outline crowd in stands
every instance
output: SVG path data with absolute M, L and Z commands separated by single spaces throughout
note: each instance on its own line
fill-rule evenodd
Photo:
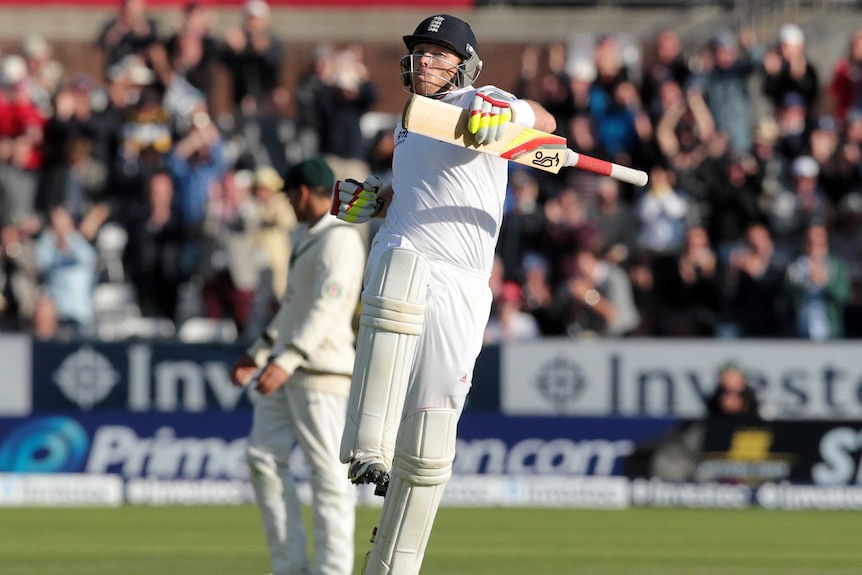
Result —
M 519 168 L 511 177 L 508 209 L 501 234 L 493 286 L 499 296 L 486 342 L 517 341 L 541 336 L 799 338 L 816 341 L 862 337 L 862 28 L 851 35 L 846 53 L 827 70 L 818 69 L 807 55 L 804 31 L 790 22 L 780 27 L 777 37 L 758 40 L 751 30 L 719 30 L 709 41 L 686 52 L 676 31 L 660 30 L 629 60 L 623 37 L 606 34 L 588 43 L 526 47 L 516 92 L 542 102 L 557 118 L 558 130 L 576 151 L 649 171 L 649 183 L 642 189 L 571 169 L 554 176 Z
M 314 154 L 324 155 L 343 177 L 366 177 L 371 169 L 360 121 L 378 97 L 357 45 L 319 47 L 312 67 L 289 92 L 282 78 L 285 46 L 270 30 L 270 8 L 264 0 L 249 0 L 243 7 L 242 24 L 217 37 L 210 31 L 212 11 L 194 2 L 183 6 L 181 23 L 176 30 L 160 30 L 143 0 L 121 0 L 114 17 L 104 23 L 95 41 L 101 60 L 99 78 L 65 69 L 44 37 L 28 36 L 19 46 L 0 55 L 0 221 L 0 331 L 30 332 L 40 339 L 152 337 L 178 337 L 190 341 L 211 336 L 227 339 L 255 337 L 268 320 L 287 282 L 291 233 L 298 224 L 282 188 L 282 175 L 292 163 Z M 219 71 L 229 75 L 229 111 L 217 114 L 211 103 Z M 287 102 L 292 96 L 298 112 L 290 116 Z
M 576 151 L 647 170 L 651 181 L 641 189 L 576 169 L 553 175 L 513 165 L 492 285 L 496 301 L 485 339 L 488 344 L 546 337 L 739 337 L 828 339 L 862 337 L 862 29 L 849 39 L 847 52 L 826 71 L 808 60 L 803 30 L 787 23 L 774 42 L 744 29 L 720 31 L 703 46 L 685 47 L 674 30 L 661 30 L 629 57 L 621 36 L 605 35 L 585 41 L 525 47 L 518 84 L 503 87 L 541 102 L 557 117 L 558 131 Z M 247 1 L 242 25 L 215 36 L 203 5 L 187 4 L 177 30 L 160 30 L 142 0 L 124 0 L 97 37 L 103 77 L 65 71 L 45 39 L 32 35 L 0 58 L 0 331 L 27 332 L 40 339 L 196 336 L 191 328 L 201 319 L 215 323 L 224 339 L 254 337 L 265 324 L 287 282 L 291 231 L 298 225 L 282 190 L 281 176 L 292 163 L 312 155 L 324 155 L 339 177 L 387 176 L 394 143 L 391 126 L 368 135 L 361 122 L 379 99 L 359 44 L 320 45 L 308 70 L 290 87 L 281 76 L 285 44 L 270 31 L 270 9 L 264 0 Z M 230 74 L 231 111 L 216 115 L 210 105 L 216 69 Z

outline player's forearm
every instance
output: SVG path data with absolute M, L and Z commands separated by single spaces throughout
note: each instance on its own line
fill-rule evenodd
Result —
M 253 359 L 256 366 L 260 367 L 264 365 L 270 355 L 273 346 L 277 337 L 277 333 L 273 331 L 264 331 L 252 345 L 247 348 L 246 354 Z
M 265 330 L 251 346 L 247 349 L 247 353 L 255 359 L 256 365 L 261 366 L 265 364 L 272 352 L 279 338 L 280 326 L 288 312 L 286 305 L 282 304 L 276 314 L 270 321 Z
M 390 183 L 380 188 L 378 193 L 378 197 L 382 199 L 383 203 L 382 208 L 376 217 L 385 217 L 387 211 L 393 197 L 394 191 Z
M 535 118 L 532 127 L 534 129 L 550 133 L 556 129 L 557 125 L 556 120 L 553 115 L 545 109 L 542 105 L 535 101 L 531 100 L 521 100 L 528 104 Z M 516 115 L 514 119 L 515 122 L 520 124 Z
M 287 373 L 292 375 L 307 359 L 306 355 L 297 348 L 289 346 L 277 352 L 273 351 L 268 360 L 282 368 Z

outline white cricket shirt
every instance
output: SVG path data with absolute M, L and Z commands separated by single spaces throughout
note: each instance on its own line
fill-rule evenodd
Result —
M 502 219 L 508 172 L 507 160 L 408 132 L 399 123 L 396 127 L 392 185 L 394 192 L 381 232 L 405 238 L 417 250 L 432 260 L 439 260 L 485 274 L 490 274 Z M 442 101 L 467 109 L 473 100 L 475 88 L 469 87 L 446 94 Z

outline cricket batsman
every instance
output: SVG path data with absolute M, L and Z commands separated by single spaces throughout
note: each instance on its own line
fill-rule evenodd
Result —
M 356 360 L 351 383 L 347 421 L 341 447 L 341 460 L 349 465 L 349 478 L 355 483 L 374 483 L 385 498 L 373 547 L 363 572 L 367 575 L 413 575 L 418 574 L 445 485 L 450 480 L 455 452 L 457 424 L 465 403 L 492 302 L 489 279 L 503 213 L 507 182 L 507 160 L 408 132 L 397 125 L 392 182 L 383 186 L 375 177 L 361 183 L 351 180 L 335 182 L 333 202 L 339 219 L 360 224 L 376 216 L 386 217 L 372 243 L 365 272 Z M 469 24 L 451 15 L 437 14 L 424 19 L 412 34 L 403 37 L 408 52 L 400 61 L 402 83 L 408 93 L 439 99 L 470 111 L 469 129 L 479 146 L 499 139 L 509 121 L 552 133 L 556 126 L 553 117 L 537 103 L 520 99 L 494 86 L 473 87 L 482 67 L 477 40 Z

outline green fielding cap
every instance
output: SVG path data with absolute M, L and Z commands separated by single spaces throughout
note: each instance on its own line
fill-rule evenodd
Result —
M 317 157 L 313 157 L 302 161 L 291 167 L 287 172 L 284 179 L 284 185 L 285 189 L 294 188 L 304 185 L 311 187 L 323 187 L 331 189 L 335 182 L 334 173 L 327 163 L 321 158 Z

